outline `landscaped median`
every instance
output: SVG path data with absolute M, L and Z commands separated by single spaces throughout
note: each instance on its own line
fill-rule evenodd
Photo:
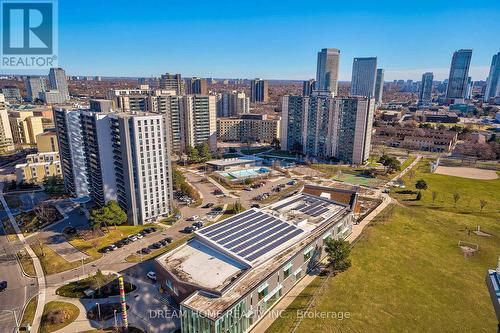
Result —
M 29 254 L 28 255 L 24 249 L 17 253 L 17 257 L 24 273 L 28 276 L 31 277 L 36 277 L 36 273 L 33 261 Z
M 96 274 L 76 281 L 74 281 L 60 287 L 56 290 L 56 294 L 60 296 L 74 298 L 106 298 L 112 296 L 119 296 L 119 287 L 118 276 L 114 274 L 103 274 L 99 269 Z M 137 287 L 131 283 L 127 282 L 125 284 L 125 289 L 126 293 L 134 291 Z
M 33 296 L 26 305 L 23 312 L 21 320 L 21 327 L 25 327 L 29 324 L 31 326 L 33 322 L 38 300 L 38 296 Z
M 98 251 L 102 248 L 108 246 L 123 238 L 139 232 L 148 227 L 148 225 L 143 226 L 122 226 L 103 228 L 104 236 L 89 240 L 85 240 L 76 235 L 70 237 L 69 242 L 70 244 L 80 251 L 88 255 L 89 257 L 83 260 L 85 264 L 99 259 L 103 254 Z M 50 275 L 72 269 L 78 267 L 83 263 L 80 260 L 69 262 L 55 252 L 55 251 L 42 241 L 34 240 L 31 247 L 39 259 L 45 274 Z
M 171 250 L 181 245 L 186 242 L 194 236 L 190 235 L 187 235 L 174 241 L 166 246 L 156 249 L 152 251 L 148 254 L 139 254 L 135 253 L 130 255 L 126 258 L 126 261 L 129 262 L 136 263 L 148 260 L 158 256 Z
M 46 302 L 43 312 L 39 333 L 48 333 L 56 331 L 61 329 L 67 326 L 73 322 L 78 316 L 80 312 L 77 306 L 73 304 L 65 302 L 57 301 L 52 301 L 47 303 Z

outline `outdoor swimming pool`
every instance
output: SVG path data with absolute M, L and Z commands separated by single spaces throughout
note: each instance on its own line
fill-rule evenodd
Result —
M 239 170 L 221 173 L 221 176 L 231 179 L 238 179 L 253 178 L 269 172 L 271 171 L 270 169 L 263 167 L 257 167 L 255 168 Z

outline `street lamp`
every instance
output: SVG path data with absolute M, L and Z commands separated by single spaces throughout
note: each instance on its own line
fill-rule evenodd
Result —
M 114 309 L 114 322 L 115 330 L 118 331 L 117 317 L 116 316 L 117 311 L 118 310 Z
M 96 302 L 97 307 L 98 311 L 98 317 L 100 321 L 101 319 L 101 317 L 100 304 Z

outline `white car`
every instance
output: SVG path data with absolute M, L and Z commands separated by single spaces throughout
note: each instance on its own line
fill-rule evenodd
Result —
M 118 249 L 118 247 L 116 245 L 112 244 L 108 247 L 113 251 L 114 251 Z
M 135 235 L 136 238 L 141 239 L 143 238 L 143 235 L 139 233 Z
M 191 217 L 187 220 L 191 221 L 195 221 L 199 219 L 199 216 L 195 215 Z
M 151 271 L 147 273 L 147 277 L 152 280 L 155 281 L 157 280 L 155 272 Z
M 133 242 L 137 241 L 138 239 L 136 236 L 132 235 L 128 237 L 129 240 Z

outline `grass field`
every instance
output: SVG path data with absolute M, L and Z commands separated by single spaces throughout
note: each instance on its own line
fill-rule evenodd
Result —
M 68 325 L 72 322 L 78 317 L 79 313 L 79 309 L 74 305 L 70 303 L 57 301 L 51 301 L 45 304 L 43 312 L 42 319 L 39 331 L 41 333 L 48 333 L 53 332 L 59 330 Z M 56 311 L 61 309 L 67 317 L 62 323 L 52 323 L 47 320 L 46 317 L 47 314 L 52 311 Z
M 493 332 L 496 328 L 496 319 L 485 283 L 486 270 L 496 266 L 500 247 L 500 191 L 500 180 L 482 181 L 426 173 L 428 161 L 422 161 L 413 180 L 405 179 L 408 191 L 414 191 L 413 183 L 422 177 L 429 185 L 421 201 L 412 201 L 416 194 L 407 192 L 391 194 L 402 204 L 390 206 L 368 227 L 353 249 L 351 255 L 353 265 L 348 271 L 328 280 L 326 286 L 311 307 L 311 311 L 349 312 L 351 318 L 345 319 L 306 318 L 302 322 L 297 332 L 360 332 L 364 331 L 377 332 L 409 332 Z M 292 304 L 284 315 L 271 326 L 268 332 L 289 332 L 294 322 L 298 308 L 302 310 L 312 297 L 322 278 L 317 278 Z M 465 259 L 458 245 L 459 240 L 478 244 L 480 250 L 471 258 Z M 481 225 L 481 230 L 491 233 L 492 237 L 469 235 L 465 228 L 474 229 Z M 480 212 L 479 199 L 489 200 L 488 205 Z M 455 207 L 452 193 L 459 193 L 460 199 Z M 432 203 L 432 190 L 438 193 L 437 199 Z

